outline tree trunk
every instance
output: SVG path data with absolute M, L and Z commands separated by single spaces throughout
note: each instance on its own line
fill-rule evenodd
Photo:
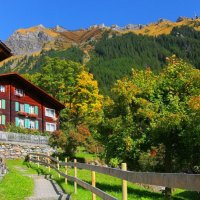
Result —
M 167 173 L 171 173 L 172 171 L 172 151 L 171 146 L 165 145 L 165 157 L 164 161 L 165 171 Z M 164 194 L 165 192 L 165 197 L 166 199 L 170 199 L 172 194 L 172 189 L 168 187 L 165 187 L 165 191 Z

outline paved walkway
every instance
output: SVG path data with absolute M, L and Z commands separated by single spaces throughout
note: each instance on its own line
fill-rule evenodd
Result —
M 31 177 L 34 179 L 35 187 L 33 196 L 28 198 L 28 200 L 61 200 L 68 199 L 68 196 L 65 194 L 63 192 L 59 186 L 53 181 L 45 178 L 44 176 L 32 175 Z
M 56 182 L 44 176 L 35 174 L 26 174 L 27 169 L 16 166 L 18 167 L 15 168 L 17 169 L 23 173 L 25 175 L 30 177 L 34 179 L 34 184 L 35 186 L 33 196 L 27 198 L 27 200 L 69 200 L 70 198 L 71 197 L 63 192 L 63 191 Z

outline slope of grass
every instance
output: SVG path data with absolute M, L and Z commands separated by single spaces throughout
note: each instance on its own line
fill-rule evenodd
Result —
M 9 173 L 4 177 L 2 181 L 0 181 L 0 200 L 21 200 L 25 199 L 25 197 L 31 196 L 34 186 L 33 180 L 30 177 L 23 175 L 22 176 L 23 172 L 19 170 L 24 168 L 26 168 L 25 167 L 22 160 L 9 160 L 8 159 L 7 164 L 9 171 Z M 32 171 L 33 173 L 35 172 L 33 171 Z M 29 173 L 31 172 L 30 170 Z
M 101 174 L 97 173 L 96 174 L 96 178 L 97 182 L 96 187 L 97 187 L 115 197 L 119 199 L 121 199 L 122 195 L 121 188 L 121 180 L 116 178 Z M 157 193 L 145 188 L 144 187 L 137 184 L 128 183 L 128 200 L 163 200 L 164 198 L 163 194 L 160 193 L 162 192 Z M 75 200 L 91 200 L 92 196 L 91 192 L 88 191 L 79 186 L 78 187 L 78 191 L 76 195 L 73 193 L 74 191 L 73 183 L 68 181 L 68 184 L 65 184 L 64 178 L 59 178 L 57 173 L 53 170 L 51 170 L 51 174 L 54 179 L 67 193 L 72 195 L 72 199 Z M 195 192 L 190 192 L 182 190 L 178 189 L 180 190 L 176 190 L 173 194 L 172 200 L 196 200 L 200 199 L 199 193 Z M 78 170 L 78 178 L 85 181 L 91 184 L 91 172 L 86 170 Z M 48 171 L 46 167 L 40 166 L 40 168 L 37 168 L 37 165 L 32 163 L 30 164 L 27 163 L 27 167 L 28 166 L 33 169 L 38 173 L 43 174 L 48 174 Z M 68 174 L 72 176 L 73 176 L 73 169 L 69 168 L 68 170 Z M 99 198 L 97 197 L 97 199 L 101 199 Z

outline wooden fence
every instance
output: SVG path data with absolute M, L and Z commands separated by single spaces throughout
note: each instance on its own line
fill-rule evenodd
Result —
M 55 158 L 48 155 L 36 153 L 29 153 L 29 161 L 37 163 L 39 168 L 39 164 L 42 164 L 48 167 L 50 173 L 51 168 L 57 171 L 59 175 L 65 177 L 65 184 L 68 180 L 74 182 L 74 192 L 77 193 L 77 184 L 88 190 L 92 192 L 92 199 L 94 200 L 96 199 L 96 195 L 100 197 L 105 200 L 118 200 L 110 195 L 95 187 L 96 184 L 95 173 L 96 172 L 118 178 L 122 180 L 122 199 L 127 200 L 127 181 L 133 183 L 139 183 L 153 185 L 162 186 L 172 188 L 178 188 L 195 191 L 200 191 L 200 174 L 171 173 L 165 173 L 143 172 L 139 172 L 127 171 L 126 163 L 122 163 L 122 169 L 118 169 L 87 164 L 77 163 L 75 158 L 74 162 L 67 162 L 67 159 L 65 159 L 65 162 L 60 162 L 58 158 Z M 91 179 L 92 185 L 89 184 L 77 178 L 77 168 L 91 171 Z M 69 176 L 67 173 L 67 167 L 74 167 L 74 176 Z M 60 171 L 61 166 L 65 167 L 65 172 Z

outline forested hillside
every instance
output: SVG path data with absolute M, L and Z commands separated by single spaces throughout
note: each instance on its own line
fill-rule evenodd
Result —
M 166 64 L 166 57 L 176 54 L 179 57 L 193 64 L 196 68 L 200 68 L 200 32 L 189 26 L 183 26 L 179 27 L 174 27 L 169 35 L 152 36 L 142 35 L 137 35 L 133 33 L 121 34 L 114 33 L 110 36 L 110 32 L 105 32 L 103 37 L 97 41 L 91 41 L 90 44 L 91 48 L 87 49 L 88 46 L 78 46 L 63 50 L 55 50 L 43 51 L 39 54 L 35 55 L 27 55 L 17 59 L 11 59 L 1 66 L 1 73 L 12 71 L 17 71 L 20 73 L 31 73 L 40 72 L 45 56 L 53 57 L 57 57 L 61 59 L 66 59 L 85 64 L 98 82 L 100 87 L 100 91 L 106 94 L 110 94 L 109 90 L 115 81 L 125 76 L 130 76 L 132 68 L 139 69 L 145 69 L 149 66 L 154 72 L 158 73 Z
M 88 64 L 92 73 L 94 74 L 100 85 L 101 89 L 105 91 L 110 88 L 110 87 L 116 80 L 121 78 L 126 75 L 130 74 L 132 68 L 143 69 L 150 67 L 154 72 L 158 72 L 161 68 L 165 66 L 166 62 L 166 57 L 176 54 L 180 58 L 192 63 L 196 68 L 200 69 L 200 32 L 186 26 L 181 27 L 175 27 L 169 35 L 161 35 L 157 37 L 153 37 L 141 35 L 137 35 L 130 33 L 120 36 L 113 36 L 113 38 L 109 39 L 106 36 L 99 41 L 95 46 L 92 58 Z

